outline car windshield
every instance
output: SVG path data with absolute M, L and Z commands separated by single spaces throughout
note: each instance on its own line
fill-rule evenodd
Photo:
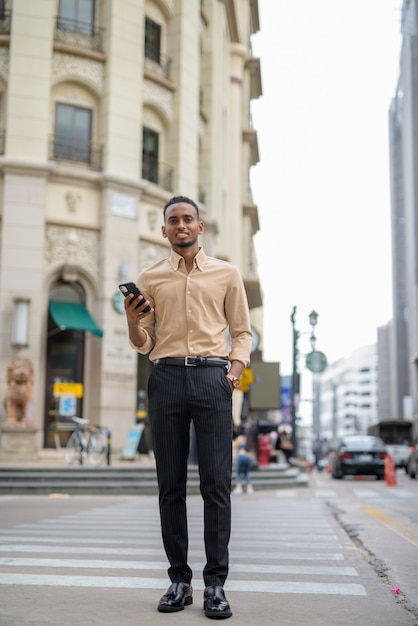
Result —
M 374 437 L 347 437 L 342 441 L 342 445 L 344 448 L 348 448 L 352 450 L 368 450 L 384 448 L 385 446 L 384 442 L 380 438 Z

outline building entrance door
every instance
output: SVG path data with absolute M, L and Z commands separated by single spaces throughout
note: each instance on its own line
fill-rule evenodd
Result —
M 78 283 L 69 283 L 59 280 L 53 286 L 50 291 L 49 298 L 47 345 L 44 432 L 44 445 L 47 449 L 58 445 L 65 445 L 74 425 L 72 418 L 75 415 L 83 417 L 84 348 L 85 344 L 85 332 L 81 330 L 66 328 L 64 319 L 58 318 L 56 312 L 71 311 L 71 307 L 80 307 L 84 304 L 85 296 L 83 287 Z

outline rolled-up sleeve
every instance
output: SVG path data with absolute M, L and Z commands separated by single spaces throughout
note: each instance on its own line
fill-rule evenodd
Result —
M 231 349 L 229 355 L 230 361 L 237 360 L 242 362 L 246 368 L 250 363 L 250 357 L 252 336 L 248 302 L 242 278 L 237 269 L 234 270 L 235 275 L 232 276 L 231 285 L 227 293 L 225 303 L 225 312 L 229 327 L 229 331 L 231 338 Z

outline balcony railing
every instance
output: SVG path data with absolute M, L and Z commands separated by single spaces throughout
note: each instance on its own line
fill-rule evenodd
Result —
M 5 148 L 6 130 L 4 129 L 0 129 L 0 155 L 4 155 L 5 153 Z
M 9 10 L 0 9 L 0 35 L 10 35 L 11 29 L 11 11 Z
M 165 55 L 160 55 L 158 61 L 151 58 L 145 56 L 145 70 L 159 75 L 163 77 L 168 80 L 171 80 L 171 67 L 172 59 Z
M 49 156 L 50 160 L 68 161 L 72 162 L 83 163 L 95 170 L 102 170 L 102 154 L 103 148 L 102 144 L 85 141 L 73 141 L 70 139 L 53 135 L 50 139 L 50 152 Z
M 142 166 L 142 178 L 156 184 L 165 190 L 171 192 L 173 191 L 173 175 L 174 167 L 161 163 L 149 158 L 144 158 Z
M 71 46 L 98 52 L 103 52 L 103 28 L 94 28 L 91 24 L 66 18 L 57 17 L 54 38 L 55 42 Z

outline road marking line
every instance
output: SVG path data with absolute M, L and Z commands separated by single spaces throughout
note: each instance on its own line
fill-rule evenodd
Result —
M 40 567 L 63 568 L 92 569 L 112 569 L 155 570 L 167 570 L 167 563 L 164 561 L 128 561 L 119 560 L 111 561 L 103 559 L 97 560 L 75 559 L 61 559 L 47 558 L 43 559 L 2 557 L 0 560 L 0 566 L 15 567 Z M 232 563 L 229 568 L 231 572 L 241 573 L 245 573 L 249 572 L 254 573 L 320 575 L 359 576 L 353 567 L 324 566 L 305 566 L 283 565 L 272 565 L 260 564 L 252 565 L 247 563 L 243 564 Z M 202 569 L 204 563 L 193 563 L 189 565 L 193 571 L 198 571 Z
M 410 529 L 378 510 L 367 507 L 363 507 L 363 510 L 369 515 L 393 531 L 401 537 L 409 542 L 416 547 L 418 547 L 418 533 Z
M 23 544 L 19 545 L 9 545 L 0 545 L 0 552 L 5 553 L 9 553 L 26 552 L 31 553 L 80 554 L 89 555 L 91 554 L 129 556 L 155 555 L 159 556 L 163 554 L 163 550 L 155 548 L 132 549 L 96 547 L 96 548 L 82 546 L 55 546 Z M 304 552 L 258 552 L 240 551 L 236 558 L 239 559 L 264 559 L 318 561 L 318 560 L 329 561 L 341 561 L 345 559 L 342 553 L 325 552 L 316 553 Z M 205 554 L 203 550 L 192 550 L 189 551 L 190 556 L 199 558 Z
M 15 574 L 0 574 L 0 585 L 72 587 L 143 589 L 166 589 L 167 581 L 162 579 L 158 579 L 131 577 L 109 577 L 49 575 Z M 227 591 L 268 593 L 334 595 L 366 596 L 367 592 L 363 586 L 358 584 L 321 583 L 305 582 L 248 581 L 227 581 Z M 204 590 L 203 582 L 195 581 L 192 586 L 197 590 Z
M 121 545 L 125 544 L 130 546 L 134 543 L 138 546 L 145 544 L 147 546 L 154 544 L 161 546 L 161 533 L 157 533 L 153 536 L 145 539 L 141 537 L 139 531 L 134 541 L 131 539 L 120 539 L 118 536 L 112 539 L 93 537 L 70 537 L 68 535 L 60 535 L 53 537 L 46 530 L 38 535 L 29 535 L 24 533 L 17 535 L 15 530 L 0 532 L 0 544 L 13 541 L 20 542 L 34 541 L 38 543 L 73 543 L 94 545 L 95 544 L 116 544 Z M 340 542 L 337 536 L 331 533 L 325 533 L 320 535 L 317 533 L 309 533 L 310 543 L 315 541 L 315 545 L 319 545 L 323 549 L 322 543 L 335 542 L 334 548 L 340 547 Z M 303 542 L 300 538 L 306 539 L 307 533 L 294 534 L 286 533 L 286 542 L 279 540 L 274 544 L 278 546 L 286 545 L 290 542 L 303 546 Z M 239 546 L 241 545 L 248 546 L 248 536 L 247 534 L 245 542 L 237 541 L 234 536 L 231 540 L 231 545 Z M 253 545 L 267 545 L 271 546 L 271 538 L 264 541 L 259 540 Z M 200 536 L 196 541 L 200 540 Z
M 61 546 L 22 544 L 17 545 L 11 544 L 0 545 L 0 552 L 12 554 L 18 552 L 24 552 L 48 554 L 77 554 L 88 555 L 97 554 L 110 556 L 114 555 L 125 556 L 160 556 L 165 553 L 162 548 L 113 548 L 78 546 L 71 545 Z M 341 553 L 321 554 L 316 553 L 270 552 L 247 552 L 240 550 L 235 556 L 233 548 L 230 553 L 234 555 L 234 560 L 238 563 L 243 559 L 246 563 L 260 559 L 274 559 L 316 561 L 320 560 L 325 561 L 343 561 L 344 557 Z M 198 550 L 190 549 L 189 555 L 196 558 L 204 557 L 204 550 Z
M 338 495 L 337 494 L 334 490 L 330 489 L 316 489 L 315 493 L 316 497 L 323 498 L 328 498 L 335 497 Z

